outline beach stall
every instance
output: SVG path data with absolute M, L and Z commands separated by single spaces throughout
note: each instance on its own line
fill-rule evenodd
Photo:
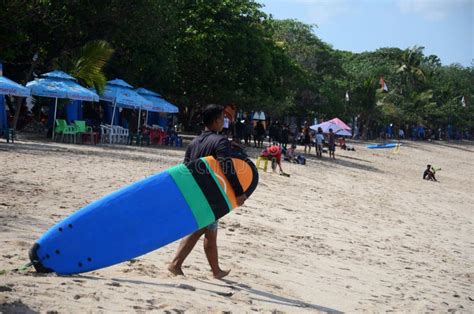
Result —
M 64 72 L 56 70 L 42 75 L 38 78 L 27 83 L 26 86 L 30 91 L 32 95 L 43 97 L 55 98 L 52 138 L 54 139 L 55 125 L 57 110 L 58 99 L 66 99 L 99 102 L 99 96 L 94 92 L 78 84 L 76 79 Z
M 111 125 L 118 124 L 116 116 L 117 107 L 122 108 L 134 109 L 147 108 L 151 107 L 153 105 L 152 102 L 146 99 L 137 93 L 130 84 L 120 79 L 115 79 L 107 82 L 104 92 L 100 96 L 100 100 L 112 103 Z
M 147 111 L 147 118 L 145 119 L 145 123 L 148 124 L 148 113 L 151 112 L 158 116 L 158 124 L 164 128 L 167 124 L 169 114 L 179 113 L 179 108 L 165 100 L 161 95 L 157 93 L 144 88 L 139 88 L 135 90 L 142 96 L 152 102 L 152 106 L 148 108 L 142 108 Z
M 2 72 L 1 71 L 1 63 L 0 65 L 0 133 L 4 134 L 8 141 L 14 138 L 13 131 L 8 128 L 8 118 L 6 113 L 5 100 L 4 95 L 14 96 L 19 97 L 26 97 L 30 95 L 30 91 L 23 86 L 5 77 L 1 76 Z

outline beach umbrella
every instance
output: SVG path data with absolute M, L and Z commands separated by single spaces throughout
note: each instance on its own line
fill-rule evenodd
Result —
M 340 119 L 336 117 L 337 118 L 334 118 L 328 121 L 329 122 L 333 123 L 337 125 L 343 129 L 345 130 L 349 130 L 350 132 L 351 128 L 352 127 L 350 127 L 341 120 Z
M 2 98 L 0 101 L 0 128 L 7 125 L 7 119 L 4 102 L 3 95 L 8 95 L 20 97 L 26 97 L 30 95 L 30 90 L 25 87 L 3 76 L 0 76 L 0 94 Z M 2 67 L 0 63 L 0 72 Z
M 148 108 L 142 108 L 149 111 L 157 112 L 172 113 L 178 113 L 179 111 L 178 107 L 174 105 L 173 105 L 164 99 L 161 95 L 157 93 L 144 88 L 138 88 L 136 91 L 142 96 L 152 102 L 152 106 Z
M 329 121 L 326 121 L 316 125 L 310 126 L 311 129 L 317 131 L 319 127 L 320 128 L 322 129 L 323 133 L 329 133 L 329 129 L 332 129 L 335 134 L 342 136 L 351 136 L 351 133 L 347 130 L 344 129 L 344 128 L 337 124 Z
M 55 98 L 54 121 L 56 120 L 58 98 L 65 99 L 99 102 L 99 96 L 94 92 L 78 84 L 76 79 L 64 72 L 56 70 L 42 75 L 33 81 L 28 82 L 26 86 L 30 91 L 32 95 L 43 97 Z M 54 140 L 54 123 L 52 135 Z
M 20 97 L 26 97 L 30 95 L 30 90 L 27 88 L 3 76 L 0 76 L 0 94 L 6 95 L 10 95 Z
M 105 89 L 100 98 L 102 100 L 113 103 L 112 124 L 114 120 L 116 107 L 120 107 L 124 108 L 135 109 L 148 108 L 152 106 L 152 102 L 138 94 L 131 85 L 124 81 L 120 79 L 113 79 L 115 80 L 108 81 L 105 87 Z
M 139 88 L 135 90 L 142 96 L 152 102 L 152 106 L 142 109 L 147 110 L 147 118 L 148 116 L 148 111 L 156 112 L 171 113 L 178 113 L 179 111 L 178 107 L 175 106 L 170 103 L 164 99 L 161 95 L 157 93 L 144 88 Z
M 341 129 L 337 131 L 336 130 L 335 134 L 341 136 L 348 136 L 348 137 L 352 136 L 352 134 L 349 130 L 343 129 Z

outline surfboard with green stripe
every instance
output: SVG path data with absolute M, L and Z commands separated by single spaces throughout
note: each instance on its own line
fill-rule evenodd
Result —
M 39 238 L 30 250 L 30 258 L 38 272 L 55 272 L 59 274 L 72 274 L 90 271 L 122 262 L 157 249 L 209 225 L 227 214 L 237 206 L 236 196 L 218 161 L 212 157 L 206 157 L 191 162 L 187 165 L 181 164 L 125 187 L 89 204 L 55 225 Z M 250 160 L 242 158 L 232 158 L 237 177 L 246 195 L 250 196 L 256 188 L 258 181 L 258 173 L 254 165 Z

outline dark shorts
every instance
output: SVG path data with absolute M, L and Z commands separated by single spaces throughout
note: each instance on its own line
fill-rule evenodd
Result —
M 333 145 L 329 144 L 328 146 L 328 150 L 331 151 L 335 151 L 335 144 L 331 144 Z

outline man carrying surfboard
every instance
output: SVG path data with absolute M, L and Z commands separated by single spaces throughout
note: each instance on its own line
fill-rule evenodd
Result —
M 247 197 L 244 192 L 236 174 L 231 158 L 231 143 L 225 136 L 218 134 L 224 128 L 224 107 L 212 104 L 205 107 L 202 113 L 203 122 L 205 126 L 205 130 L 189 144 L 185 154 L 184 163 L 187 164 L 191 161 L 202 157 L 213 156 L 217 159 L 236 196 L 238 206 L 242 206 Z M 231 270 L 222 270 L 219 265 L 218 259 L 217 236 L 218 223 L 216 221 L 210 225 L 193 233 L 181 240 L 178 250 L 175 256 L 168 266 L 168 270 L 175 275 L 184 275 L 182 269 L 182 265 L 187 257 L 191 252 L 201 236 L 205 234 L 204 243 L 204 250 L 214 277 L 218 279 L 222 278 L 228 275 Z

